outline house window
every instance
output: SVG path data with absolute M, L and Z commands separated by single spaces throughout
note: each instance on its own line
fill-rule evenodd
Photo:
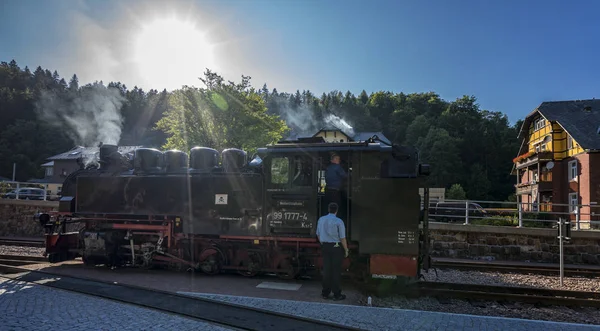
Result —
M 574 213 L 576 210 L 578 203 L 578 193 L 570 193 L 569 196 L 569 209 L 570 213 Z
M 53 168 L 51 167 L 47 167 L 46 170 L 46 176 L 49 177 L 53 176 Z
M 567 149 L 572 149 L 573 147 L 573 140 L 571 136 L 567 136 Z
M 541 118 L 537 120 L 536 120 L 534 125 L 535 131 L 539 130 L 545 127 L 546 123 L 545 124 L 545 119 Z
M 568 177 L 569 181 L 572 181 L 577 179 L 578 172 L 577 165 L 577 160 L 573 160 L 568 162 Z

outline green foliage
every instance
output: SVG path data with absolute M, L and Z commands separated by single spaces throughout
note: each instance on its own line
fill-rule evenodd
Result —
M 447 190 L 446 194 L 446 198 L 454 200 L 466 200 L 466 194 L 464 190 L 460 184 L 454 184 Z
M 470 224 L 479 225 L 505 226 L 518 226 L 518 218 L 513 216 L 492 216 L 494 217 L 490 217 L 470 220 Z
M 309 90 L 297 90 L 290 93 L 283 93 L 263 85 L 258 91 L 251 87 L 249 78 L 242 76 L 241 83 L 226 82 L 224 78 L 208 70 L 202 79 L 207 87 L 201 88 L 187 87 L 171 92 L 153 90 L 145 91 L 137 87 L 130 89 L 120 82 L 111 82 L 106 86 L 117 89 L 126 100 L 120 112 L 124 120 L 120 145 L 139 145 L 187 150 L 196 145 L 209 146 L 220 150 L 227 147 L 241 148 L 251 153 L 259 147 L 286 137 L 288 128 L 297 135 L 311 135 L 337 117 L 344 120 L 357 131 L 380 131 L 394 143 L 417 146 L 422 160 L 432 165 L 432 173 L 428 180 L 429 186 L 450 188 L 452 184 L 459 184 L 471 199 L 502 200 L 514 192 L 515 179 L 510 175 L 512 160 L 520 146 L 517 136 L 522 120 L 511 126 L 505 114 L 480 108 L 474 95 L 447 101 L 434 92 L 410 93 L 379 91 L 369 94 L 364 90 L 358 95 L 336 90 L 316 96 Z M 82 87 L 76 74 L 65 80 L 56 72 L 38 67 L 32 72 L 27 68 L 20 68 L 15 61 L 0 63 L 0 176 L 12 177 L 12 162 L 17 162 L 17 179 L 22 181 L 42 175 L 40 166 L 47 156 L 63 152 L 73 147 L 74 143 L 66 139 L 62 129 L 41 124 L 35 111 L 35 103 L 43 91 L 51 91 L 59 97 L 80 93 Z
M 268 115 L 264 99 L 250 87 L 250 78 L 243 76 L 241 83 L 236 84 L 232 82 L 224 83 L 222 77 L 208 70 L 202 80 L 207 88 L 199 88 L 185 87 L 172 93 L 169 99 L 169 110 L 162 119 L 158 121 L 156 128 L 166 133 L 168 137 L 163 147 L 169 149 L 175 148 L 186 151 L 195 146 L 204 146 L 221 150 L 227 148 L 239 148 L 253 154 L 257 148 L 276 142 L 288 131 L 284 121 L 276 115 Z
M 470 223 L 476 225 L 510 226 L 518 226 L 519 222 L 518 213 L 514 213 L 511 215 L 496 215 L 489 217 L 471 220 L 470 219 Z M 525 219 L 534 220 L 553 220 L 552 215 L 545 213 L 523 213 L 522 216 L 523 219 L 522 224 L 523 227 L 546 228 L 552 228 L 554 224 L 553 222 L 527 221 Z

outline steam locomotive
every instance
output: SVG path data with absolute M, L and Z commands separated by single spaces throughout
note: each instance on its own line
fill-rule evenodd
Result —
M 424 176 L 429 175 L 429 165 L 419 163 L 418 151 L 412 147 L 390 145 L 375 136 L 363 142 L 326 142 L 321 137 L 279 142 L 262 148 L 250 159 L 244 150 L 228 149 L 221 152 L 205 147 L 194 147 L 187 153 L 177 150 L 161 151 L 149 148 L 139 148 L 131 155 L 122 155 L 115 145 L 102 145 L 99 149 L 99 166 L 84 167 L 68 176 L 63 185 L 58 211 L 39 215 L 39 221 L 46 233 L 46 254 L 52 263 L 80 257 L 86 265 L 153 267 L 158 266 L 215 274 L 232 270 L 248 277 L 263 273 L 273 273 L 284 279 L 320 272 L 322 262 L 320 246 L 315 234 L 318 217 L 327 214 L 327 202 L 324 197 L 324 174 L 332 153 L 339 155 L 348 174 L 339 215 L 346 225 L 350 254 L 344 261 L 344 272 L 353 276 L 382 278 L 417 277 L 420 269 L 428 265 L 427 215 L 421 209 L 420 188 L 424 188 Z

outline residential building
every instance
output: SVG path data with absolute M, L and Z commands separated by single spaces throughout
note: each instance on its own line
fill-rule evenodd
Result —
M 47 162 L 41 165 L 45 170 L 45 176 L 41 179 L 32 179 L 27 182 L 46 184 L 50 195 L 59 195 L 62 189 L 62 185 L 67 176 L 80 168 L 78 161 L 81 157 L 84 161 L 94 159 L 99 151 L 99 147 L 89 147 L 77 146 L 70 150 L 50 157 L 46 160 Z M 124 153 L 132 152 L 137 148 L 142 146 L 119 146 L 118 148 L 119 152 Z
M 522 142 L 519 154 L 514 160 L 513 174 L 517 175 L 516 193 L 523 205 L 524 211 L 549 211 L 570 213 L 572 219 L 589 220 L 600 214 L 600 209 L 589 207 L 600 201 L 600 121 L 600 100 L 584 100 L 543 102 L 526 117 L 519 133 Z M 556 204 L 564 204 L 569 206 L 556 206 Z
M 327 142 L 352 142 L 365 141 L 374 136 L 375 135 L 385 143 L 391 145 L 391 141 L 381 132 L 370 131 L 356 132 L 350 128 L 348 129 L 342 129 L 332 124 L 328 124 L 312 135 L 304 135 L 298 134 L 292 131 L 285 141 L 291 141 L 296 140 L 299 138 L 315 138 L 320 137 Z

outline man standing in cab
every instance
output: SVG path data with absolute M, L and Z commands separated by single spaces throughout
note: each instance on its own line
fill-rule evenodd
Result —
M 333 300 L 342 300 L 347 297 L 341 293 L 341 276 L 343 259 L 348 256 L 349 251 L 345 234 L 345 227 L 343 221 L 336 216 L 339 206 L 335 203 L 329 203 L 328 208 L 329 214 L 321 217 L 318 221 L 316 234 L 322 248 L 323 264 L 322 295 L 323 299 L 328 299 L 331 292 L 333 292 Z
M 342 198 L 342 188 L 344 180 L 348 176 L 340 164 L 340 156 L 336 154 L 332 154 L 330 159 L 331 163 L 326 169 L 325 174 L 325 182 L 326 180 L 325 193 L 326 201 L 329 203 L 335 203 L 339 206 L 341 206 Z

